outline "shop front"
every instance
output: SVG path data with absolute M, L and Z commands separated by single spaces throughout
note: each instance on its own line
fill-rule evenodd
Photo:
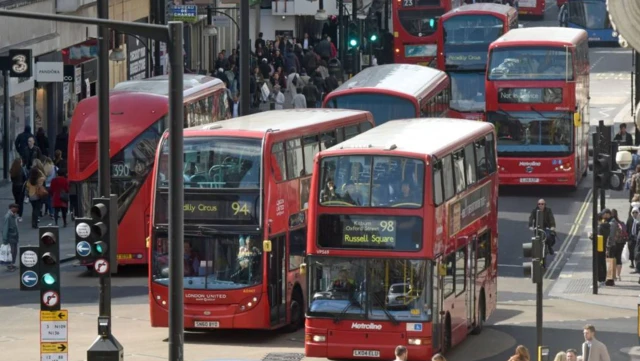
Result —
M 62 82 L 45 82 L 37 81 L 35 91 L 35 110 L 34 127 L 33 131 L 36 135 L 40 128 L 44 129 L 45 135 L 48 139 L 48 149 L 39 143 L 43 155 L 53 158 L 55 147 L 55 140 L 66 120 L 63 111 L 65 105 L 63 93 L 64 89 Z M 57 51 L 40 56 L 36 58 L 36 63 L 47 62 L 63 62 L 62 53 Z

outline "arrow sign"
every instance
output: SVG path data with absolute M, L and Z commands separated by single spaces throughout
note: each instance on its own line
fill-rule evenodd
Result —
M 58 348 L 59 351 L 64 352 L 67 348 L 64 344 L 60 344 Z
M 27 271 L 23 273 L 21 277 L 21 281 L 23 285 L 30 288 L 36 285 L 38 281 L 38 276 L 36 272 L 32 271 Z
M 77 253 L 82 257 L 86 257 L 90 255 L 91 251 L 91 247 L 89 243 L 85 241 L 82 241 L 77 244 L 76 249 Z
M 66 315 L 64 313 L 60 312 L 59 314 L 58 312 L 58 318 L 61 320 L 66 320 Z

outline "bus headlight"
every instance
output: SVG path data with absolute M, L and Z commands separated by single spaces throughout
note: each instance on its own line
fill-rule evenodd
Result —
M 325 335 L 321 335 L 305 334 L 305 342 L 316 342 L 321 343 L 326 342 L 326 337 Z
M 418 346 L 427 344 L 428 342 L 428 340 L 424 338 L 409 338 L 408 340 L 408 344 L 410 345 L 414 345 Z
M 243 312 L 253 308 L 259 303 L 260 299 L 260 295 L 254 295 L 256 296 L 251 296 L 246 298 L 240 302 L 240 305 L 238 309 L 239 312 Z

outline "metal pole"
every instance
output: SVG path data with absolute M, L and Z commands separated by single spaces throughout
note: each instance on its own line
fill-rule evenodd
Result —
M 593 132 L 592 135 L 593 159 L 594 169 L 593 175 L 592 202 L 592 294 L 598 294 L 598 255 L 597 250 L 598 228 L 598 189 L 596 185 L 596 179 L 595 164 L 599 148 L 599 136 L 598 132 Z
M 344 0 L 338 0 L 338 21 L 339 19 L 338 27 L 338 31 L 339 35 L 337 40 L 339 56 L 339 60 L 342 67 L 344 67 L 344 59 L 346 47 L 346 40 L 345 42 L 346 37 L 345 28 L 346 30 L 344 15 Z
M 610 141 L 610 134 L 605 134 L 605 127 L 604 120 L 599 120 L 598 125 L 598 133 L 599 131 L 601 137 L 608 137 Z M 601 209 L 602 209 L 606 208 L 605 193 L 605 189 L 600 189 L 599 195 L 600 199 L 600 205 Z M 602 153 L 611 154 L 611 150 L 609 149 L 600 149 L 602 145 L 599 144 L 598 151 L 598 153 Z
M 637 105 L 640 101 L 640 91 L 639 93 L 640 87 L 640 54 L 638 51 L 634 51 L 634 67 L 635 75 L 634 79 L 635 81 L 634 102 L 633 106 Z
M 537 348 L 538 350 L 543 343 L 543 281 L 544 277 L 542 275 L 540 281 L 536 283 L 536 322 Z M 542 259 L 534 260 L 534 262 L 541 262 L 545 259 L 546 255 L 546 247 L 544 246 L 545 242 L 542 238 L 539 232 L 544 230 L 542 227 L 542 212 L 538 209 L 536 213 L 536 242 L 540 241 L 544 244 L 541 245 L 542 253 Z
M 169 119 L 171 119 L 169 130 L 169 240 L 170 247 L 169 254 L 170 269 L 169 292 L 169 361 L 184 361 L 184 303 L 183 299 L 184 289 L 183 281 L 184 267 L 183 261 L 184 253 L 184 243 L 183 230 L 184 226 L 183 199 L 184 190 L 183 167 L 183 123 L 184 119 L 183 102 L 183 92 L 184 64 L 182 54 L 183 31 L 182 22 L 168 22 L 170 39 L 169 46 L 170 75 L 169 80 Z
M 250 112 L 250 78 L 250 58 L 251 54 L 250 51 L 249 6 L 249 0 L 240 0 L 240 13 L 241 17 L 240 22 L 240 82 L 241 80 L 240 87 L 241 92 L 240 101 L 240 115 L 248 115 Z
M 353 76 L 359 72 L 359 52 L 360 52 L 359 48 L 361 40 L 360 38 L 357 46 L 353 48 L 352 71 Z M 361 37 L 360 36 L 359 24 L 357 16 L 357 12 L 359 1 L 357 0 L 352 0 L 352 10 L 351 8 L 352 22 L 357 25 L 358 32 L 357 37 Z
M 10 105 L 10 76 L 9 78 L 10 72 L 5 70 L 3 79 L 4 81 L 4 94 L 3 129 L 4 129 L 3 140 L 6 148 L 3 155 L 3 175 L 4 179 L 9 179 L 8 172 L 10 159 L 9 155 L 12 150 L 12 143 L 9 137 L 10 118 L 11 114 Z
M 208 66 L 208 73 L 215 74 L 214 63 L 215 65 L 214 58 L 214 37 L 210 35 L 208 44 L 209 42 L 209 62 L 207 68 Z M 213 23 L 213 9 L 209 4 L 207 7 L 207 25 L 212 27 Z

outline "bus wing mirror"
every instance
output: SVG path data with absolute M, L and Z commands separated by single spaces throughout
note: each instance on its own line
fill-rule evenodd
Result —
M 305 263 L 301 263 L 299 268 L 299 272 L 301 275 L 305 275 L 307 272 L 307 264 Z
M 263 252 L 267 252 L 268 253 L 272 251 L 272 242 L 269 240 L 264 240 L 263 243 Z
M 438 267 L 438 272 L 439 276 L 443 277 L 446 276 L 447 270 L 446 265 L 442 264 L 441 263 Z
M 582 124 L 582 120 L 580 114 L 581 113 L 574 113 L 573 119 L 575 128 L 576 127 L 580 127 Z

